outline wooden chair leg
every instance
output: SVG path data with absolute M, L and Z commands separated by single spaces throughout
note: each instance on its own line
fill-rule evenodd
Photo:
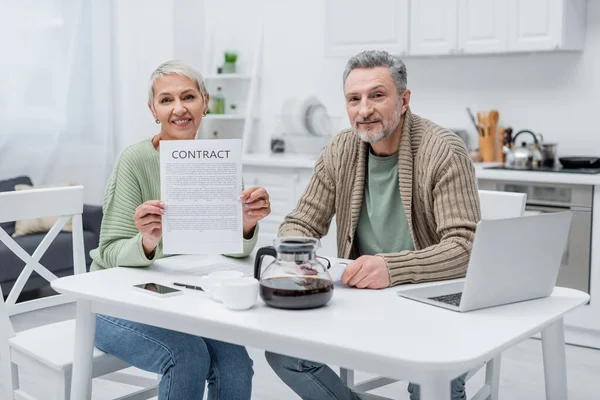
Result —
M 486 368 L 486 373 L 485 382 L 490 388 L 490 394 L 487 400 L 499 400 L 499 385 L 500 377 L 501 359 L 501 355 L 499 354 L 487 363 Z

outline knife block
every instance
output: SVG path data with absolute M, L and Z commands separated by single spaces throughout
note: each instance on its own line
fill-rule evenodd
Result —
M 484 129 L 484 135 L 479 135 L 479 150 L 482 162 L 492 162 L 496 161 L 496 136 L 495 127 L 490 129 Z

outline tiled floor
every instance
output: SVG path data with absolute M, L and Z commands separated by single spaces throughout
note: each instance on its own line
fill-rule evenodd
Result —
M 530 339 L 504 353 L 502 360 L 500 400 L 541 400 L 545 399 L 541 349 L 541 344 L 538 340 Z M 590 400 L 600 398 L 600 350 L 569 346 L 567 352 L 569 395 L 569 400 Z M 252 398 L 259 400 L 298 399 L 273 373 L 265 361 L 262 350 L 248 349 L 255 362 L 255 373 L 253 394 Z M 38 325 L 74 317 L 74 305 L 67 305 L 48 310 L 35 312 L 15 317 L 13 321 L 17 332 Z M 95 379 L 93 386 L 93 400 L 109 400 L 125 394 L 135 388 L 111 382 Z M 43 377 L 33 376 L 26 371 L 20 373 L 22 387 L 41 400 L 50 400 L 45 394 Z M 377 394 L 403 400 L 408 399 L 405 382 L 399 382 L 373 392 Z M 468 382 L 468 392 L 473 394 L 483 381 L 485 374 L 481 371 Z M 357 380 L 364 379 L 366 375 L 358 373 Z

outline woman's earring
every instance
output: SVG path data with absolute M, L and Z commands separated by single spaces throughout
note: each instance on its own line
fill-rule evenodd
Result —
M 155 121 L 156 124 L 160 124 L 160 122 L 157 118 Z
M 207 112 L 206 111 L 201 115 L 206 116 L 207 114 Z

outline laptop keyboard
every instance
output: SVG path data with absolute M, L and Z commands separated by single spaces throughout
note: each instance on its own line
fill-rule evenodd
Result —
M 462 292 L 458 292 L 460 293 L 454 293 L 435 297 L 431 297 L 428 299 L 448 304 L 453 305 L 458 307 L 460 303 Z

